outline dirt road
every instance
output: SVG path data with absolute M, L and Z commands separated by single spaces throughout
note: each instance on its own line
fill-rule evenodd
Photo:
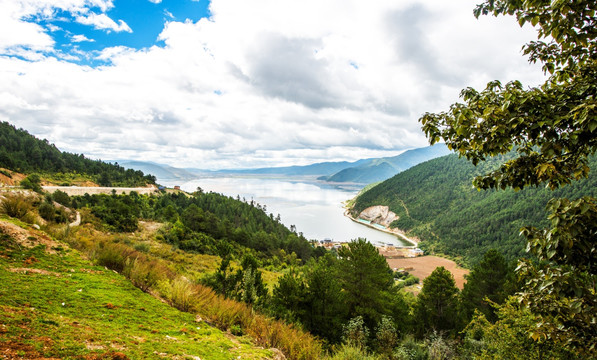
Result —
M 96 194 L 111 194 L 114 189 L 118 195 L 123 193 L 128 194 L 133 191 L 134 191 L 140 194 L 151 194 L 158 190 L 154 187 L 138 187 L 134 188 L 122 187 L 88 187 L 66 186 L 43 186 L 44 190 L 50 193 L 60 190 L 66 193 L 70 196 L 83 195 L 87 193 L 91 195 Z

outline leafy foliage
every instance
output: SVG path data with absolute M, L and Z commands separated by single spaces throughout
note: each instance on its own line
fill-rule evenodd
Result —
M 527 261 L 520 263 L 518 272 L 527 279 L 520 299 L 532 312 L 541 316 L 531 334 L 534 338 L 548 338 L 580 350 L 588 355 L 597 353 L 597 345 L 593 342 L 587 343 L 587 339 L 591 339 L 597 331 L 597 295 L 595 289 L 597 278 L 597 250 L 596 246 L 597 226 L 597 200 L 588 197 L 572 201 L 565 199 L 555 199 L 549 204 L 551 225 L 549 229 L 540 230 L 532 228 L 525 229 L 523 233 L 527 236 L 529 250 L 545 263 L 535 264 Z
M 38 174 L 31 174 L 20 182 L 20 184 L 23 188 L 32 190 L 36 192 L 41 193 L 43 190 L 41 186 L 41 180 Z
M 539 87 L 524 89 L 520 82 L 514 81 L 503 86 L 498 82 L 490 82 L 482 92 L 468 88 L 460 93 L 464 103 L 453 104 L 448 112 L 425 115 L 420 119 L 431 144 L 443 139 L 449 147 L 476 164 L 489 157 L 514 151 L 518 154 L 497 169 L 476 178 L 474 182 L 479 189 L 500 188 L 520 189 L 545 183 L 551 190 L 588 176 L 590 170 L 587 159 L 597 151 L 597 20 L 595 14 L 597 3 L 591 0 L 569 1 L 543 1 L 487 0 L 475 9 L 475 14 L 515 15 L 521 26 L 529 21 L 538 31 L 539 40 L 525 45 L 524 50 L 531 62 L 542 62 L 544 71 L 549 74 L 548 80 Z M 556 199 L 549 203 L 551 227 L 544 230 L 529 228 L 522 230 L 528 241 L 527 249 L 544 262 L 537 264 L 527 261 L 519 265 L 518 272 L 525 277 L 525 283 L 518 298 L 536 319 L 536 327 L 528 333 L 536 341 L 546 339 L 556 344 L 569 347 L 582 357 L 597 357 L 597 347 L 593 337 L 597 330 L 597 300 L 595 293 L 597 253 L 595 240 L 597 216 L 595 199 L 586 197 L 578 200 Z

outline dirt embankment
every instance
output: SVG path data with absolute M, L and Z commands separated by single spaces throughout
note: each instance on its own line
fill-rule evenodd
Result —
M 388 206 L 377 205 L 365 209 L 359 214 L 358 218 L 366 220 L 371 222 L 377 224 L 387 227 L 395 220 L 399 218 L 397 215 L 391 211 L 390 211 Z
M 6 220 L 0 220 L 0 232 L 8 235 L 14 239 L 21 246 L 32 248 L 39 245 L 43 245 L 48 253 L 56 253 L 56 248 L 65 247 L 65 244 L 59 243 L 51 238 L 44 232 L 36 229 L 32 227 L 28 229 L 25 229 Z
M 26 177 L 24 174 L 19 173 L 8 170 L 9 169 L 0 168 L 0 186 L 6 185 L 7 186 L 14 186 L 16 185 L 22 180 Z M 5 173 L 11 175 L 9 176 L 5 175 Z
M 460 267 L 453 261 L 442 257 L 427 255 L 429 256 L 422 256 L 414 258 L 406 258 L 386 259 L 391 269 L 404 269 L 414 276 L 419 278 L 422 284 L 423 280 L 431 274 L 437 267 L 442 266 L 448 270 L 454 277 L 456 285 L 459 289 L 462 289 L 465 282 L 464 276 L 470 272 L 468 270 Z

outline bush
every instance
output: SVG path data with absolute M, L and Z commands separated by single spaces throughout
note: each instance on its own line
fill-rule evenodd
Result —
M 381 354 L 385 355 L 386 357 L 390 357 L 395 346 L 396 346 L 398 339 L 397 331 L 390 317 L 384 315 L 381 320 L 376 330 L 376 340 L 378 351 Z
M 438 333 L 434 332 L 427 341 L 428 345 L 429 359 L 432 360 L 445 360 L 455 358 L 456 355 L 454 350 L 455 346 L 452 342 L 449 342 Z
M 57 223 L 67 223 L 69 220 L 69 216 L 64 208 L 58 208 L 57 210 L 56 208 L 54 220 Z
M 38 211 L 40 216 L 44 219 L 48 221 L 54 221 L 55 215 L 55 209 L 53 205 L 47 202 L 44 202 L 39 206 Z
M 96 248 L 94 254 L 93 254 L 97 264 L 122 273 L 126 265 L 127 258 L 133 255 L 134 251 L 126 246 L 118 244 L 106 242 L 100 242 Z
M 422 343 L 417 342 L 411 334 L 405 338 L 397 349 L 394 353 L 394 358 L 398 360 L 428 360 L 428 354 L 427 347 Z
M 374 355 L 367 354 L 367 352 L 362 348 L 344 344 L 329 360 L 376 360 L 381 358 Z
M 366 348 L 366 344 L 369 334 L 369 329 L 365 325 L 362 316 L 358 316 L 351 319 L 343 328 L 343 339 L 345 343 L 353 347 Z
M 150 245 L 146 243 L 136 243 L 133 248 L 137 251 L 143 252 L 144 253 L 148 253 L 150 249 Z
M 20 184 L 23 188 L 32 190 L 36 192 L 41 193 L 43 192 L 43 190 L 40 184 L 41 184 L 41 180 L 38 174 L 31 174 L 26 178 L 21 181 Z
M 32 202 L 31 198 L 18 194 L 5 194 L 4 199 L 0 199 L 0 212 L 9 216 L 20 219 L 24 218 L 31 209 L 32 207 Z
M 64 206 L 69 207 L 71 206 L 71 200 L 68 194 L 62 191 L 58 190 L 56 190 L 52 195 L 53 200 Z

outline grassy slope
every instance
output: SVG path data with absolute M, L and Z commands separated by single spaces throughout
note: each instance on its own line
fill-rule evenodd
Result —
M 134 287 L 130 282 L 120 275 L 84 260 L 76 250 L 65 249 L 49 255 L 42 246 L 31 248 L 22 247 L 6 234 L 0 234 L 0 331 L 0 355 L 29 358 L 46 357 L 64 358 L 121 358 L 125 355 L 133 359 L 170 358 L 185 359 L 238 359 L 259 359 L 271 356 L 271 352 L 254 347 L 247 338 L 234 338 L 202 322 L 196 322 L 194 315 L 176 310 Z M 36 272 L 15 270 L 28 268 Z

